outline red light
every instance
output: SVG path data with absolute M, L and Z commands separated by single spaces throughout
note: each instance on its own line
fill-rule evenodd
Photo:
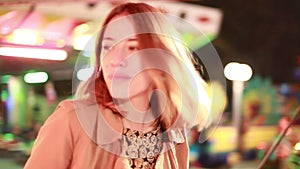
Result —
M 201 22 L 209 22 L 210 21 L 209 17 L 203 16 L 202 16 L 197 19 Z

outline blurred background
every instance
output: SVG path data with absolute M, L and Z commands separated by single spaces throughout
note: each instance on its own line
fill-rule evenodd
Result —
M 204 131 L 200 133 L 194 130 L 190 133 L 191 167 L 196 168 L 257 168 L 258 164 L 279 134 L 290 121 L 293 114 L 300 101 L 300 1 L 264 0 L 242 1 L 236 0 L 160 1 L 144 1 L 160 8 L 170 14 L 183 19 L 205 34 L 199 38 L 198 33 L 184 27 L 180 27 L 183 40 L 199 53 L 205 53 L 211 42 L 216 50 L 224 67 L 224 74 L 227 80 L 225 89 L 229 101 L 221 118 L 220 126 L 212 131 Z M 11 169 L 22 168 L 29 155 L 37 133 L 40 127 L 62 99 L 72 98 L 72 79 L 82 80 L 86 78 L 85 68 L 73 70 L 79 55 L 88 57 L 94 55 L 84 48 L 87 42 L 92 46 L 95 41 L 89 41 L 100 27 L 102 20 L 110 10 L 123 0 L 67 0 L 63 1 L 53 0 L 0 0 L 0 121 L 0 168 Z M 292 127 L 279 146 L 267 161 L 266 168 L 291 168 L 299 165 L 299 148 L 297 144 L 300 140 L 300 116 L 292 121 Z M 198 141 L 205 132 L 209 133 L 208 139 L 204 142 Z M 208 78 L 204 69 L 204 78 Z

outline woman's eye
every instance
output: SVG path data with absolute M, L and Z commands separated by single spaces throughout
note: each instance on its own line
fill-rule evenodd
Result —
M 130 51 L 134 51 L 139 50 L 139 47 L 137 46 L 128 46 L 128 48 Z
M 110 50 L 111 48 L 111 46 L 109 45 L 104 45 L 103 48 L 105 50 Z

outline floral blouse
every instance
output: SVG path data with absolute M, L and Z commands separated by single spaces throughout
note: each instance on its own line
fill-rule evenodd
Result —
M 141 131 L 129 129 L 130 128 L 125 128 L 123 133 L 124 143 L 124 155 L 128 158 L 130 167 L 134 169 L 154 169 L 157 159 L 162 149 L 162 142 L 161 131 L 160 127 L 155 130 L 148 132 L 145 133 Z

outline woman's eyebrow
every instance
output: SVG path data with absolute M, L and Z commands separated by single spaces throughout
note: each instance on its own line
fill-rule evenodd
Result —
M 114 38 L 110 37 L 104 37 L 103 40 L 112 41 L 114 41 Z M 135 38 L 131 38 L 127 39 L 127 41 L 132 42 L 133 41 L 137 41 L 137 38 L 133 37 Z
M 137 41 L 137 38 L 133 37 L 135 38 L 130 38 L 126 41 Z

